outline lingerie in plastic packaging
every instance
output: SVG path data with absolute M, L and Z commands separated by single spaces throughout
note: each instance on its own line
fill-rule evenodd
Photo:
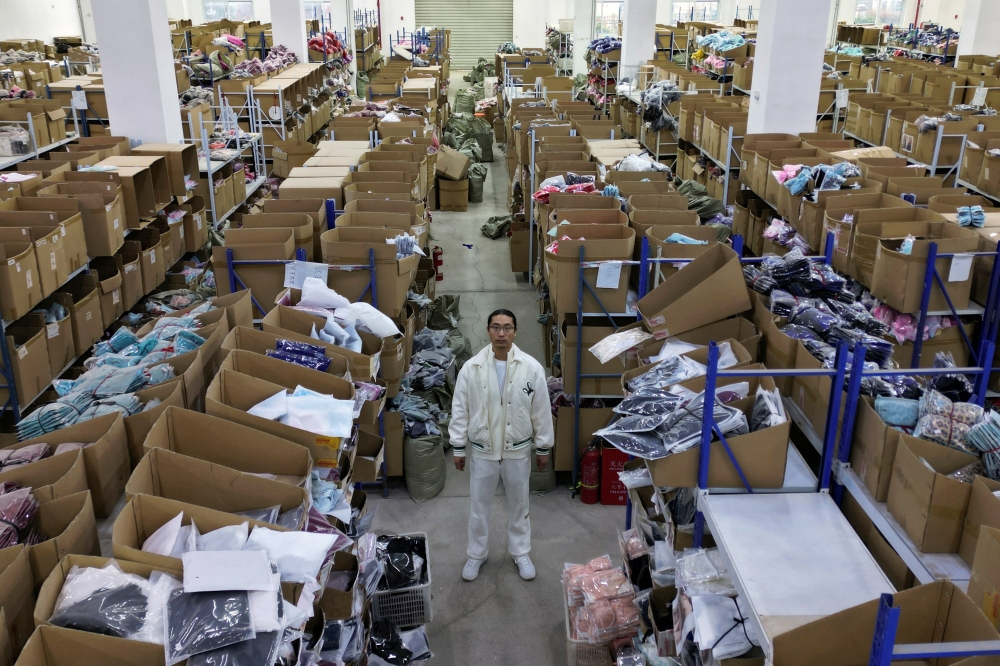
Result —
M 198 654 L 215 650 L 253 639 L 255 635 L 250 607 L 249 594 L 243 591 L 185 593 L 180 590 L 171 593 L 166 606 L 166 640 L 165 644 L 166 664 L 170 666 Z

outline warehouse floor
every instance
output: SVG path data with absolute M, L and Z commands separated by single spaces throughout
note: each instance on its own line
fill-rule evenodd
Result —
M 625 507 L 588 506 L 573 498 L 565 485 L 546 495 L 531 497 L 532 557 L 538 577 L 530 582 L 522 581 L 506 548 L 507 503 L 500 489 L 493 501 L 490 525 L 490 556 L 475 582 L 464 582 L 459 575 L 466 560 L 469 485 L 468 474 L 455 470 L 448 452 L 448 477 L 443 491 L 433 499 L 418 503 L 410 498 L 401 479 L 394 483 L 388 500 L 369 489 L 370 506 L 378 507 L 373 529 L 379 533 L 425 532 L 429 536 L 434 619 L 427 628 L 436 664 L 566 664 L 566 635 L 560 577 L 565 562 L 584 562 L 603 553 L 617 553 L 617 532 L 624 529 Z M 469 205 L 468 213 L 433 212 L 431 244 L 443 248 L 443 280 L 437 283 L 437 294 L 460 294 L 461 330 L 471 340 L 474 353 L 487 344 L 486 318 L 497 307 L 512 310 L 518 318 L 517 346 L 544 363 L 536 293 L 521 275 L 511 273 L 507 240 L 490 240 L 479 229 L 489 216 L 506 214 L 507 178 L 502 150 L 494 145 L 495 162 L 489 163 L 483 203 Z

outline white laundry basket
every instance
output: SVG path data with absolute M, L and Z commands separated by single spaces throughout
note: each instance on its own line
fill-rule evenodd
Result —
M 401 589 L 376 591 L 371 599 L 373 620 L 387 620 L 399 627 L 408 627 L 430 623 L 432 618 L 431 599 L 431 581 L 430 548 L 426 533 L 411 533 L 397 536 L 412 537 L 421 537 L 425 540 L 427 583 Z
M 571 623 L 569 615 L 569 608 L 568 599 L 564 605 L 566 623 L 567 655 L 567 666 L 614 666 L 608 644 L 591 644 L 586 640 L 576 640 L 572 638 Z

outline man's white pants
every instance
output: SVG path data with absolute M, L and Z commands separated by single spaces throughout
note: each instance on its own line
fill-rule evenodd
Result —
M 469 542 L 467 554 L 469 558 L 480 560 L 487 558 L 490 508 L 499 480 L 503 480 L 510 515 L 508 526 L 509 550 L 514 557 L 526 556 L 530 551 L 529 486 L 531 464 L 534 456 L 529 455 L 523 458 L 493 461 L 469 457 L 471 479 L 470 483 L 471 509 L 469 523 Z

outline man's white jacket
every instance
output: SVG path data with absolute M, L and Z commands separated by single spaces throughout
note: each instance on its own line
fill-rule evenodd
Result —
M 454 393 L 449 431 L 451 446 L 456 457 L 465 457 L 468 443 L 477 459 L 495 460 L 525 457 L 529 455 L 533 442 L 538 455 L 548 455 L 554 443 L 553 427 L 545 371 L 536 360 L 513 345 L 508 355 L 502 402 L 492 346 L 488 345 L 464 365 L 458 376 Z

